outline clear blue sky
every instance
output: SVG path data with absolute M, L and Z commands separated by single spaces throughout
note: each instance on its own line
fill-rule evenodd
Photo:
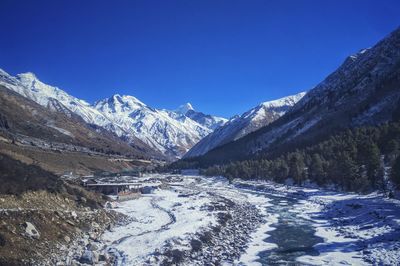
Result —
M 44 82 L 58 86 L 74 96 L 93 102 L 116 93 L 134 95 L 152 107 L 173 109 L 182 103 L 191 102 L 197 110 L 227 117 L 244 111 L 263 101 L 269 100 L 310 89 L 339 66 L 346 56 L 375 43 L 400 25 L 400 0 L 357 1 L 353 0 L 290 0 L 262 0 L 225 0 L 198 0 L 82 1 L 0 0 L 1 15 L 0 20 L 0 67 L 11 74 L 32 71 Z

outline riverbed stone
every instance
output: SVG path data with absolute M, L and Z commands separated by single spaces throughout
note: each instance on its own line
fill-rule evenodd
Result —
M 23 225 L 25 228 L 25 234 L 29 237 L 33 238 L 34 239 L 38 239 L 40 238 L 40 234 L 39 232 L 33 224 L 29 222 L 25 222 Z

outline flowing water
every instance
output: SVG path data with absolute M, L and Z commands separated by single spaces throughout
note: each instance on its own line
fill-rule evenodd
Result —
M 313 246 L 324 241 L 322 238 L 315 236 L 315 230 L 311 221 L 305 219 L 299 216 L 295 206 L 298 202 L 298 201 L 302 199 L 300 195 L 276 195 L 264 190 L 262 186 L 243 185 L 236 185 L 240 189 L 246 189 L 247 192 L 265 196 L 267 198 L 271 199 L 270 203 L 273 206 L 267 207 L 267 213 L 279 216 L 278 217 L 278 222 L 273 225 L 274 229 L 273 231 L 268 232 L 269 237 L 263 240 L 268 243 L 273 243 L 277 245 L 277 248 L 276 248 L 259 253 L 260 259 L 257 261 L 264 265 L 302 265 L 295 260 L 301 256 L 308 255 L 315 256 L 320 254 Z

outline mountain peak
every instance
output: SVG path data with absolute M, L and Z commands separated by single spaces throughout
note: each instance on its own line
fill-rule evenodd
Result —
M 193 105 L 192 107 L 191 103 L 188 102 L 188 103 L 182 105 L 178 107 L 179 108 L 174 111 L 177 112 L 177 113 L 185 115 L 189 110 L 194 110 Z
M 115 94 L 110 97 L 96 102 L 95 101 L 94 107 L 99 110 L 103 112 L 120 113 L 129 113 L 135 110 L 137 110 L 146 107 L 146 104 L 145 104 L 135 97 L 134 96 L 126 95 Z
M 37 76 L 33 73 L 31 72 L 27 72 L 25 73 L 21 73 L 17 75 L 20 79 L 31 80 L 31 81 L 36 80 L 37 80 Z
M 135 97 L 130 95 L 122 95 L 117 93 L 117 94 L 112 95 L 110 98 L 107 98 L 103 100 L 97 101 L 100 102 L 107 101 L 111 103 L 128 104 L 136 104 L 144 106 L 146 105 L 141 101 Z

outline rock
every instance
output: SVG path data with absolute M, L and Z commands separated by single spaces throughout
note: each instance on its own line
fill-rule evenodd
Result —
M 30 237 L 35 239 L 39 239 L 40 238 L 40 234 L 39 232 L 33 224 L 29 222 L 25 222 L 23 225 L 25 228 L 25 234 Z
M 71 240 L 69 236 L 64 236 L 64 238 L 65 242 L 69 243 Z
M 97 251 L 98 249 L 97 245 L 96 245 L 92 243 L 88 243 L 86 246 L 86 249 L 92 251 Z
M 92 264 L 90 265 L 94 264 L 94 255 L 92 251 L 88 250 L 86 250 L 82 255 L 79 260 L 80 263 Z
M 79 245 L 83 246 L 87 246 L 89 242 L 86 238 L 83 238 L 79 240 L 78 243 Z
M 89 235 L 89 239 L 92 240 L 96 240 L 98 238 L 97 234 L 93 233 L 90 233 Z
M 0 234 L 0 246 L 5 246 L 6 242 L 6 240 L 4 236 Z
M 112 207 L 113 207 L 111 202 L 107 201 L 105 204 L 105 208 L 108 209 L 112 209 Z
M 107 254 L 100 254 L 99 257 L 99 261 L 102 262 L 106 262 L 108 259 L 106 255 Z
M 77 261 L 73 260 L 71 263 L 71 266 L 79 266 L 82 264 Z
M 72 210 L 71 215 L 73 219 L 77 219 L 77 217 L 78 217 L 76 212 L 74 210 L 73 212 Z
M 96 265 L 98 263 L 99 259 L 99 252 L 95 251 L 92 251 L 93 257 L 93 261 Z

